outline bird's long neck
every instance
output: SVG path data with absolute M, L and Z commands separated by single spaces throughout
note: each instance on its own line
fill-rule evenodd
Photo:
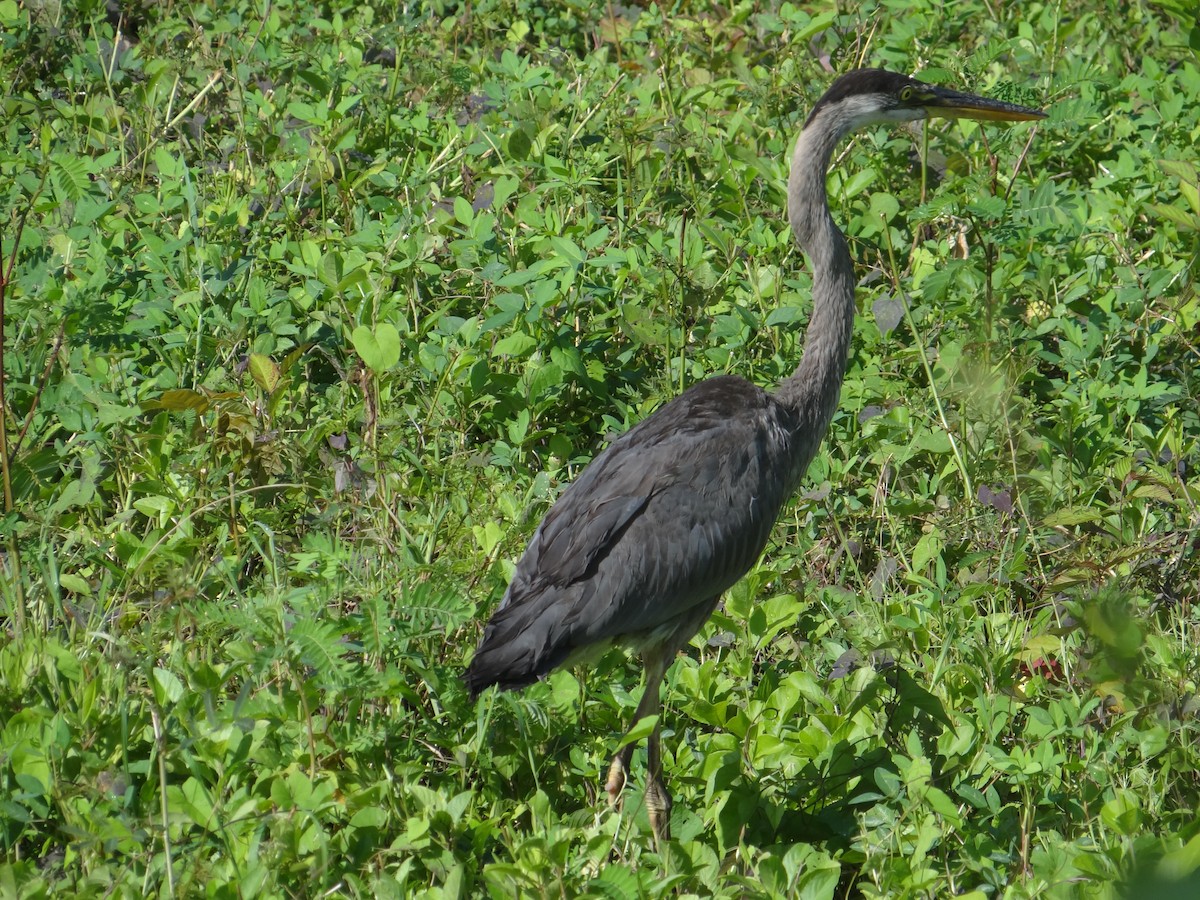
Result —
M 845 239 L 829 213 L 826 188 L 826 174 L 834 149 L 850 125 L 830 127 L 820 118 L 803 129 L 795 146 L 788 183 L 788 213 L 796 241 L 808 257 L 811 265 L 813 306 L 801 359 L 793 374 L 781 382 L 775 396 L 796 415 L 799 437 L 813 446 L 800 449 L 806 466 L 836 411 L 847 361 L 855 311 L 853 265 Z

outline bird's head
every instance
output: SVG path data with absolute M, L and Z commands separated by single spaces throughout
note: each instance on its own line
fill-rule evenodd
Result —
M 849 72 L 837 79 L 814 107 L 806 123 L 806 127 L 826 117 L 830 118 L 826 125 L 842 133 L 867 125 L 915 121 L 933 117 L 966 118 L 1000 121 L 1018 121 L 1046 118 L 1045 112 L 1003 101 L 989 99 L 922 82 L 909 76 L 878 69 L 860 69 Z

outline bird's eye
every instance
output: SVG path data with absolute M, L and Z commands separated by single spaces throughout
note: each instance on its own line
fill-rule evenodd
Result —
M 902 102 L 909 102 L 913 99 L 914 93 L 914 89 L 910 86 L 904 86 L 899 93 L 899 97 Z

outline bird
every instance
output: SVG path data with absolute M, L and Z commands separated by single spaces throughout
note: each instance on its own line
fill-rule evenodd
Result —
M 825 178 L 835 147 L 850 132 L 867 126 L 905 123 L 936 117 L 1018 121 L 1046 118 L 1041 110 L 960 92 L 883 69 L 858 69 L 838 77 L 813 107 L 795 143 L 787 187 L 787 212 L 796 242 L 809 259 L 812 273 L 812 307 L 799 364 L 771 391 L 735 375 L 719 375 L 699 381 L 613 441 L 561 493 L 532 536 L 501 601 L 487 623 L 463 678 L 472 701 L 491 686 L 510 691 L 528 686 L 562 666 L 592 662 L 616 644 L 642 655 L 645 688 L 629 728 L 661 711 L 660 685 L 671 663 L 712 614 L 722 595 L 758 561 L 778 516 L 813 459 L 836 410 L 848 358 L 856 309 L 854 266 L 845 237 L 830 215 Z M 655 839 L 669 839 L 673 801 L 663 781 L 658 720 L 647 738 L 645 804 Z M 626 741 L 612 758 L 605 787 L 611 803 L 618 803 L 629 774 L 635 743 Z

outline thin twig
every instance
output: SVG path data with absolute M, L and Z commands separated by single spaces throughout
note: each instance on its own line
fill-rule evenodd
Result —
M 1029 136 L 1018 158 L 1004 196 L 1006 203 L 1009 199 L 1012 190 L 1016 183 L 1017 177 L 1027 155 L 1037 134 L 1038 130 L 1036 125 L 1029 130 Z
M 165 125 L 164 131 L 169 131 L 175 128 L 180 121 L 199 105 L 216 84 L 225 74 L 223 70 L 216 70 L 206 84 L 180 112 Z
M 23 424 L 12 446 L 11 452 L 14 460 L 30 427 L 57 357 L 65 338 L 66 318 L 61 321 L 52 349 L 48 355 L 31 404 Z
M 578 124 L 568 139 L 568 144 L 574 143 L 579 134 L 582 130 L 594 116 L 602 107 L 615 90 L 622 84 L 625 78 L 625 73 L 622 72 L 601 99 L 588 111 L 584 117 Z
M 4 268 L 2 241 L 0 237 L 0 268 L 4 269 L 0 274 L 0 479 L 3 485 L 4 513 L 11 513 L 14 507 L 10 461 L 10 453 L 7 440 L 8 410 L 6 395 L 6 358 L 5 327 L 7 320 L 6 306 L 7 290 L 12 281 L 24 228 L 28 217 L 44 187 L 49 171 L 48 167 L 43 169 L 38 186 L 20 212 L 9 259 Z M 7 543 L 7 563 L 15 597 L 13 616 L 15 630 L 18 635 L 24 631 L 26 618 L 25 598 L 19 549 L 15 533 L 9 532 Z
M 908 295 L 901 289 L 898 293 L 903 304 L 905 319 L 912 334 L 929 386 L 930 392 L 934 401 L 940 423 L 949 441 L 952 453 L 963 480 L 968 501 L 975 497 L 970 476 L 955 435 L 948 422 L 924 344 L 924 340 L 912 317 Z M 888 228 L 885 222 L 884 231 L 892 273 L 898 271 Z

